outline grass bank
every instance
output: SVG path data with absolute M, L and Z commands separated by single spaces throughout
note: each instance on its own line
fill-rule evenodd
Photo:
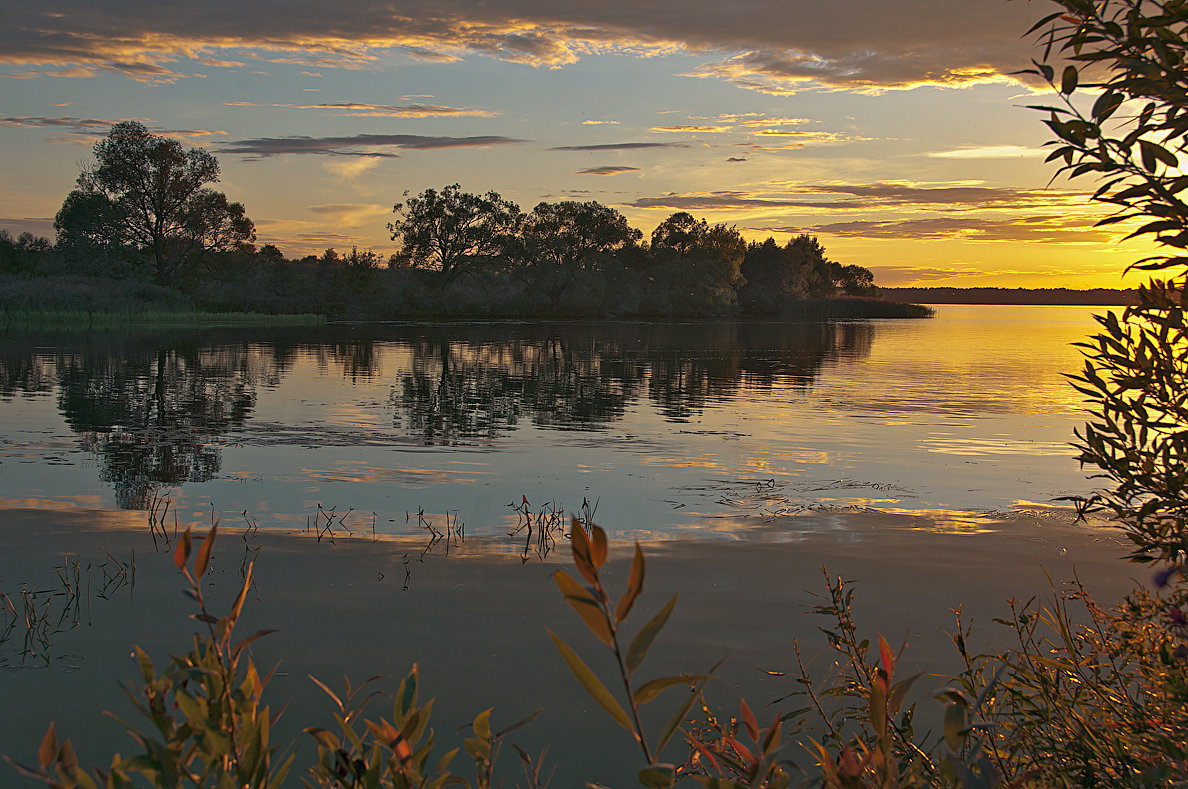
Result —
M 809 321 L 814 320 L 887 318 L 926 318 L 933 317 L 935 313 L 931 308 L 919 304 L 905 303 L 873 298 L 841 296 L 843 297 L 790 300 L 781 308 L 780 317 L 784 319 Z
M 194 310 L 172 311 L 148 310 L 96 311 L 71 310 L 7 309 L 0 311 L 0 330 L 47 329 L 181 328 L 283 326 L 304 326 L 325 324 L 325 317 L 318 315 L 308 314 L 277 315 L 257 313 L 213 313 Z

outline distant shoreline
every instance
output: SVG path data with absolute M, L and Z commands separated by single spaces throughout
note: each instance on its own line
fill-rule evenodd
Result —
M 1083 290 L 1064 288 L 1003 288 L 985 287 L 965 288 L 947 287 L 899 288 L 879 287 L 880 296 L 890 301 L 921 304 L 971 304 L 1125 306 L 1133 304 L 1137 297 L 1137 289 L 1112 289 L 1102 288 Z

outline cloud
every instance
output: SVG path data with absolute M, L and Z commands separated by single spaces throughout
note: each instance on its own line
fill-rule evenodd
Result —
M 522 143 L 526 140 L 497 136 L 452 137 L 397 134 L 359 134 L 351 136 L 314 138 L 305 136 L 247 139 L 228 143 L 216 152 L 258 158 L 287 154 L 301 154 L 385 158 L 399 158 L 397 154 L 382 149 L 392 148 L 403 149 L 433 149 L 467 147 L 483 147 Z
M 29 116 L 0 117 L 0 125 L 28 128 L 41 128 L 73 135 L 79 135 L 91 138 L 105 134 L 119 120 L 89 119 L 65 116 L 59 117 Z M 219 130 L 199 130 L 195 129 L 167 130 L 153 129 L 153 133 L 168 137 L 194 138 L 227 134 Z
M 748 160 L 743 157 L 730 157 L 725 161 L 730 162 L 744 162 Z
M 632 150 L 663 148 L 688 148 L 688 144 L 682 143 L 656 142 L 625 142 L 621 143 L 596 144 L 553 147 L 548 150 L 559 151 L 597 151 Z
M 357 226 L 372 222 L 378 217 L 386 216 L 391 213 L 392 205 L 341 203 L 309 205 L 306 209 L 317 215 L 330 218 L 340 225 Z
M 1034 157 L 1047 153 L 1040 148 L 1015 145 L 997 145 L 994 146 L 967 147 L 944 151 L 930 152 L 926 156 L 938 158 L 965 159 L 990 159 L 1005 158 Z
M 649 131 L 656 132 L 678 132 L 701 133 L 724 133 L 730 131 L 732 127 L 728 126 L 685 125 L 675 125 L 671 126 L 666 126 L 652 127 Z
M 339 111 L 348 117 L 388 117 L 411 118 L 440 117 L 493 117 L 500 114 L 495 111 L 422 104 L 392 105 L 347 102 L 341 103 L 310 104 L 302 105 L 280 104 L 270 105 L 275 107 Z
M 351 181 L 359 178 L 377 167 L 380 163 L 384 161 L 384 157 L 352 157 L 332 156 L 326 158 L 322 163 L 322 168 L 341 181 Z
M 638 198 L 627 205 L 636 208 L 658 208 L 689 211 L 753 209 L 822 209 L 850 207 L 833 202 L 790 199 L 754 196 L 738 191 L 719 191 L 705 194 L 670 194 L 662 196 Z
M 1028 62 L 1032 43 L 1021 36 L 1042 13 L 1027 3 L 989 3 L 984 0 L 839 0 L 790 6 L 786 0 L 749 0 L 745 4 L 713 3 L 559 0 L 545 4 L 534 0 L 475 3 L 470 0 L 340 0 L 332 5 L 316 0 L 291 0 L 280 15 L 270 5 L 218 0 L 186 6 L 106 0 L 55 0 L 50 11 L 41 3 L 9 3 L 0 35 L 0 62 L 33 69 L 84 69 L 118 71 L 147 81 L 170 81 L 181 77 L 171 66 L 183 59 L 216 59 L 229 50 L 235 60 L 256 56 L 302 62 L 307 69 L 372 66 L 385 52 L 401 51 L 418 58 L 449 61 L 473 53 L 536 66 L 561 67 L 589 55 L 610 52 L 650 55 L 681 52 L 717 58 L 692 73 L 771 93 L 791 93 L 809 86 L 874 92 L 928 85 L 959 87 L 1002 78 Z
M 627 205 L 637 208 L 661 208 L 677 210 L 819 210 L 886 210 L 912 207 L 927 210 L 969 211 L 991 209 L 1050 209 L 1061 206 L 1082 207 L 1088 202 L 1088 193 L 1045 189 L 1024 189 L 972 186 L 924 186 L 888 183 L 858 184 L 794 185 L 780 192 L 731 190 L 694 193 L 670 193 L 663 196 L 638 198 Z
M 575 174 L 588 174 L 605 176 L 609 176 L 627 172 L 640 172 L 641 168 L 626 166 L 614 166 L 608 165 L 580 170 Z
M 842 237 L 885 239 L 937 240 L 956 239 L 971 241 L 1022 241 L 1038 243 L 1109 243 L 1119 235 L 1118 229 L 1094 228 L 1092 218 L 1062 215 L 1042 215 L 1010 218 L 963 216 L 950 216 L 881 220 L 863 220 L 822 224 L 801 228 L 767 228 L 792 233 L 808 233 Z
M 620 121 L 614 120 L 584 120 L 581 125 L 616 125 L 620 124 Z
M 74 133 L 92 134 L 96 132 L 106 132 L 116 121 L 96 119 L 88 119 L 73 117 L 11 116 L 9 117 L 0 117 L 0 125 L 31 128 L 43 128 Z

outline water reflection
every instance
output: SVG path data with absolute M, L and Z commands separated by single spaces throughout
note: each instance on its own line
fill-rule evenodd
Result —
M 574 430 L 596 430 L 621 419 L 631 404 L 647 397 L 668 421 L 685 422 L 714 403 L 733 399 L 744 384 L 768 388 L 778 379 L 786 386 L 807 386 L 830 360 L 868 356 L 874 334 L 873 324 L 617 324 L 554 326 L 527 325 L 490 327 L 459 333 L 459 326 L 424 331 L 409 343 L 412 360 L 391 393 L 396 423 L 430 443 L 446 443 L 463 438 L 494 437 L 514 429 L 525 418 L 535 426 Z
M 184 334 L 97 334 L 53 337 L 51 345 L 34 338 L 8 338 L 0 356 L 0 399 L 54 395 L 60 414 L 83 448 L 97 459 L 100 479 L 112 487 L 119 508 L 144 510 L 160 489 L 211 480 L 220 473 L 222 446 L 263 437 L 243 430 L 250 423 L 262 391 L 276 389 L 300 365 L 314 368 L 313 378 L 302 373 L 299 387 L 329 386 L 315 418 L 269 426 L 264 432 L 302 435 L 302 443 L 317 446 L 317 437 L 301 430 L 312 422 L 337 429 L 358 389 L 385 387 L 390 421 L 377 438 L 439 444 L 497 438 L 525 425 L 571 431 L 596 431 L 618 421 L 638 402 L 650 402 L 665 421 L 682 422 L 737 396 L 741 387 L 805 387 L 834 359 L 869 355 L 875 329 L 870 323 L 836 324 L 605 324 L 466 323 L 435 325 L 372 325 L 234 332 L 229 330 Z

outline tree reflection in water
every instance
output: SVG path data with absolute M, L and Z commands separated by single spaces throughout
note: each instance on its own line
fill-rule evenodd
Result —
M 111 485 L 120 508 L 143 509 L 161 488 L 211 480 L 221 472 L 221 447 L 251 421 L 260 388 L 279 387 L 299 357 L 313 360 L 318 375 L 342 378 L 351 388 L 363 382 L 389 384 L 393 440 L 412 437 L 426 445 L 495 439 L 525 425 L 568 431 L 597 431 L 624 419 L 629 408 L 647 399 L 668 422 L 684 422 L 748 389 L 807 387 L 831 360 L 868 356 L 876 327 L 869 323 L 733 323 L 611 323 L 526 323 L 334 326 L 317 328 L 162 335 L 158 333 L 55 337 L 51 343 L 9 338 L 0 352 L 0 399 L 56 395 L 59 411 L 84 448 L 98 458 L 100 479 Z

